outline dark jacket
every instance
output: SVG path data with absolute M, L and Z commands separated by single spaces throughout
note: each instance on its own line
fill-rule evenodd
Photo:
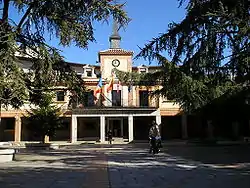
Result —
M 112 131 L 108 131 L 107 136 L 109 137 L 107 138 L 112 138 Z

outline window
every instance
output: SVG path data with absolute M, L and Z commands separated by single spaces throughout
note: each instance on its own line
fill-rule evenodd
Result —
M 94 74 L 93 69 L 93 68 L 88 65 L 87 65 L 83 67 L 84 71 L 84 77 L 93 77 L 93 72 Z
M 90 68 L 86 68 L 86 76 L 88 77 L 92 77 L 92 69 Z
M 63 91 L 59 91 L 55 94 L 57 94 L 56 98 L 57 96 L 57 101 L 64 101 L 65 96 L 65 92 Z
M 85 95 L 84 106 L 94 106 L 94 94 L 93 89 L 92 91 L 86 92 Z
M 147 91 L 139 91 L 140 106 L 147 107 L 149 106 L 149 92 Z
M 121 91 L 118 91 L 118 92 L 115 90 L 113 90 L 112 93 L 112 106 L 121 106 Z
M 140 65 L 142 66 L 138 66 L 138 72 L 142 74 L 146 74 L 148 71 L 148 67 L 144 65 Z
M 92 77 L 92 71 L 87 71 L 87 77 Z
M 141 68 L 140 71 L 140 73 L 146 73 L 146 68 Z

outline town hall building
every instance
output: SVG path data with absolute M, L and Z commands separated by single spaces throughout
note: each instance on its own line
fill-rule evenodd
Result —
M 179 106 L 166 98 L 159 96 L 153 96 L 149 94 L 161 86 L 156 86 L 144 87 L 135 85 L 131 86 L 123 85 L 114 74 L 113 70 L 115 69 L 126 72 L 135 72 L 142 73 L 153 72 L 159 70 L 159 66 L 148 66 L 144 65 L 138 66 L 133 66 L 133 52 L 120 48 L 121 38 L 118 32 L 117 25 L 114 23 L 112 34 L 109 38 L 110 44 L 109 49 L 98 52 L 99 65 L 69 63 L 73 70 L 76 71 L 77 75 L 83 79 L 87 90 L 87 99 L 84 104 L 76 103 L 69 105 L 69 91 L 65 92 L 63 85 L 60 92 L 60 86 L 55 96 L 55 103 L 62 107 L 63 113 L 62 118 L 64 122 L 62 127 L 57 131 L 55 137 L 49 139 L 52 141 L 64 141 L 73 143 L 78 142 L 95 142 L 106 143 L 106 134 L 108 130 L 112 131 L 115 142 L 119 143 L 122 142 L 130 142 L 144 140 L 148 140 L 148 131 L 152 121 L 154 120 L 161 125 L 162 139 L 179 139 L 188 137 L 187 116 L 183 115 Z M 36 136 L 28 129 L 24 114 L 25 110 L 29 108 L 29 104 L 25 104 L 18 110 L 10 109 L 6 110 L 2 109 L 1 115 L 2 119 L 0 129 L 0 142 L 26 142 L 37 141 Z M 29 70 L 32 64 L 26 59 L 20 57 L 20 63 L 24 70 Z M 101 78 L 102 92 L 97 94 L 100 101 L 96 101 L 95 90 Z M 113 80 L 112 89 L 108 90 L 111 77 Z

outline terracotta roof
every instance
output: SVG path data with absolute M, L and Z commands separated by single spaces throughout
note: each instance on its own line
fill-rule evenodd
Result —
M 133 55 L 133 52 L 131 51 L 127 51 L 123 49 L 107 49 L 109 50 L 104 50 L 99 52 L 99 55 Z

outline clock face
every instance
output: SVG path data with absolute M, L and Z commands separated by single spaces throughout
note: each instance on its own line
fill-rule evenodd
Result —
M 117 59 L 116 59 L 112 61 L 112 65 L 115 67 L 118 67 L 120 65 L 120 61 Z

